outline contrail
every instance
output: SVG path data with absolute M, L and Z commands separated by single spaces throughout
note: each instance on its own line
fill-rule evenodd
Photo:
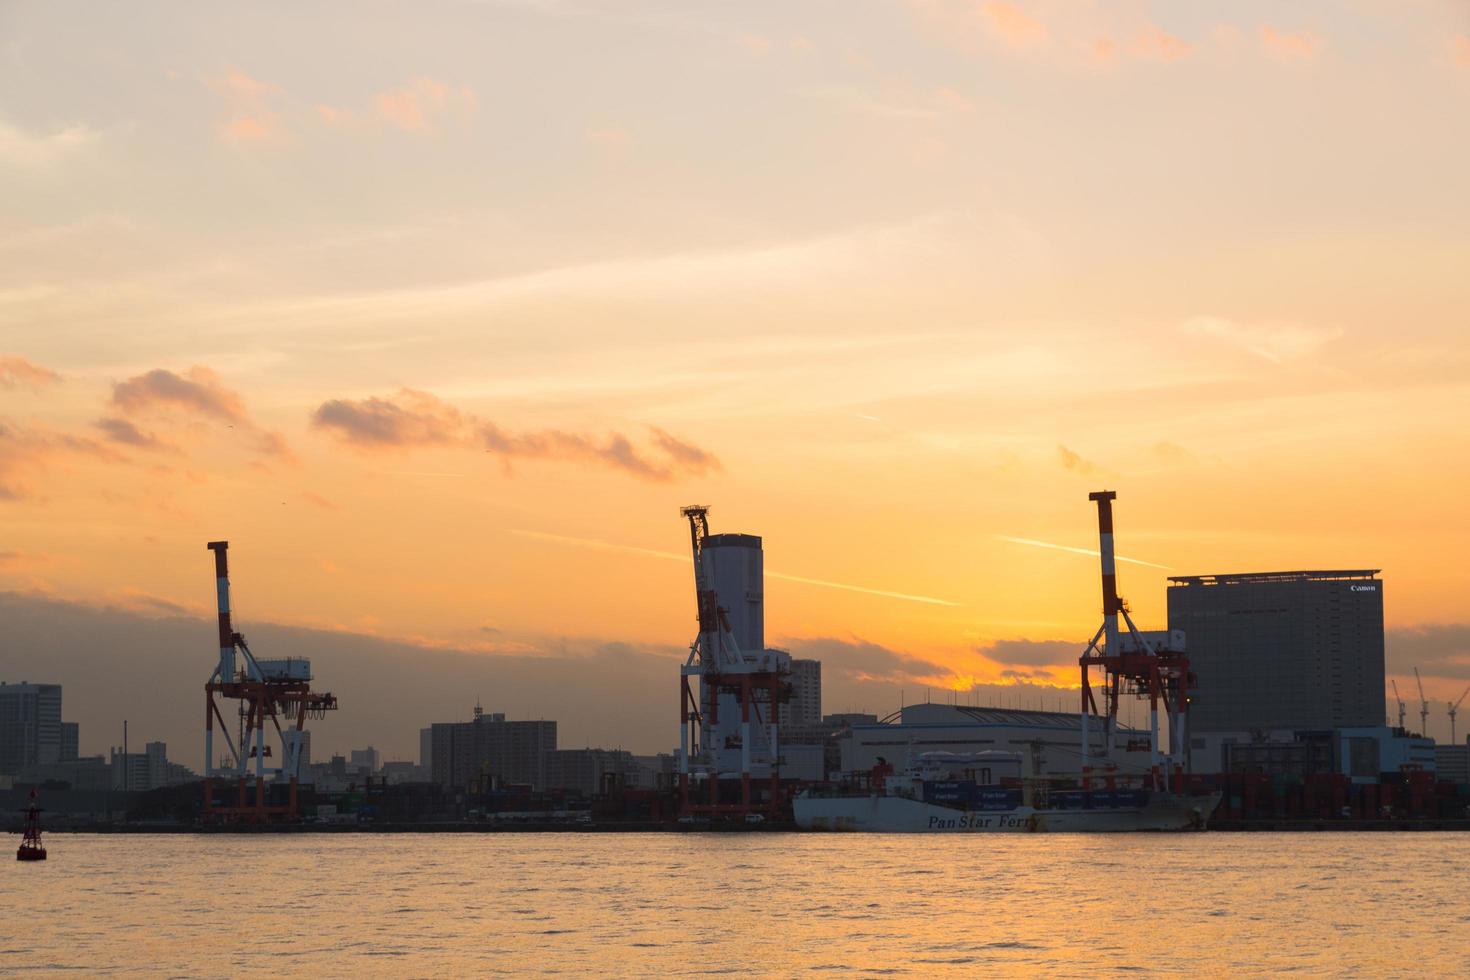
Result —
M 599 550 L 616 551 L 666 560 L 685 562 L 690 561 L 690 555 L 661 551 L 591 539 L 573 537 L 520 529 L 508 529 L 509 533 L 527 538 Z M 939 598 L 902 593 L 792 575 L 765 569 L 765 576 L 788 581 L 912 602 L 952 607 L 959 607 L 961 603 Z
M 1042 548 L 1057 550 L 1095 557 L 1100 557 L 1100 553 L 1094 550 L 1062 545 L 1030 539 L 997 534 L 996 539 L 1008 542 Z M 1171 566 L 1114 555 L 1117 562 L 1123 562 L 1166 570 L 1170 570 Z
M 961 603 L 938 598 L 901 593 L 813 579 L 766 570 L 764 574 L 769 577 L 807 584 L 920 603 L 952 607 L 959 607 Z

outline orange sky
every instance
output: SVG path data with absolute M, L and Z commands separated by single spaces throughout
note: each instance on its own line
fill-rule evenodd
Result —
M 1390 627 L 1464 624 L 1470 532 L 1460 489 L 1470 478 L 1470 200 L 1470 16 L 1459 2 L 1084 4 L 914 0 L 866 5 L 519 2 L 402 6 L 307 4 L 284 32 L 276 13 L 207 3 L 158 12 L 15 4 L 0 10 L 0 216 L 0 588 L 147 611 L 208 611 L 212 596 L 206 539 L 229 538 L 241 620 L 322 626 L 489 652 L 533 652 L 564 638 L 684 645 L 694 614 L 680 504 L 711 503 L 714 528 L 763 534 L 767 548 L 767 635 L 800 654 L 804 637 L 873 643 L 916 659 L 906 682 L 965 686 L 1018 676 L 1069 681 L 1072 671 L 1006 657 L 998 640 L 1086 642 L 1099 613 L 1094 559 L 1024 541 L 1094 548 L 1090 489 L 1117 488 L 1120 553 L 1123 590 L 1143 627 L 1162 627 L 1166 575 L 1334 566 L 1383 568 Z M 1470 651 L 1446 648 L 1424 673 L 1436 700 L 1464 688 Z

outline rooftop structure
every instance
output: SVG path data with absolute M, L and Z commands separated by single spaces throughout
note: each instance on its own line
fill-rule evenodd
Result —
M 1381 569 L 1365 570 L 1337 570 L 1237 573 L 1171 577 L 1167 580 L 1173 585 L 1202 586 L 1232 585 L 1285 582 L 1370 580 L 1379 574 Z

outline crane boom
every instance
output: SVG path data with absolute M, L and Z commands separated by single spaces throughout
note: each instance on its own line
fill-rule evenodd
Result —
M 1456 718 L 1459 707 L 1464 701 L 1467 695 L 1470 695 L 1470 687 L 1467 688 L 1456 701 L 1448 704 L 1448 714 L 1449 718 L 1452 744 L 1457 744 L 1456 727 Z
M 1425 696 L 1419 672 L 1416 665 L 1414 671 L 1419 691 L 1421 707 L 1420 711 L 1421 717 L 1421 730 L 1420 734 L 1427 737 L 1428 733 L 1427 720 L 1429 713 L 1429 704 Z
M 1396 680 L 1391 679 L 1391 683 L 1398 709 L 1398 728 L 1403 729 L 1404 725 L 1406 710 L 1405 704 L 1397 688 Z

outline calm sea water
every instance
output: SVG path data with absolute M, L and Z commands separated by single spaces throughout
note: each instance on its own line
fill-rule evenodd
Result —
M 45 864 L 0 863 L 0 971 L 156 975 L 463 976 L 545 974 L 643 977 L 668 974 L 981 976 L 1137 974 L 1242 975 L 1470 976 L 1470 834 L 1328 834 L 905 837 L 756 834 L 300 835 L 253 837 L 50 835 Z

